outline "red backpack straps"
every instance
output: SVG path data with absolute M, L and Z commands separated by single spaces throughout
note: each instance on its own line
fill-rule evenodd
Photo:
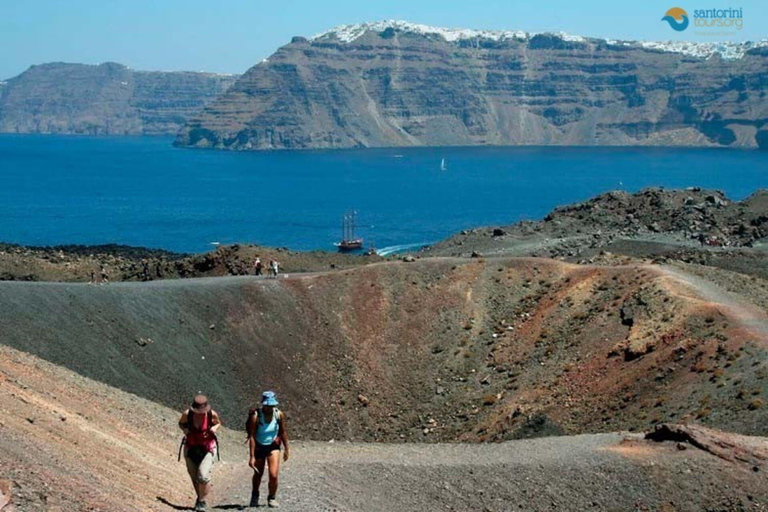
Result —
M 203 431 L 203 429 L 197 429 L 194 425 L 192 420 L 193 414 L 189 408 L 187 411 L 187 427 L 190 432 L 195 431 Z M 210 430 L 213 426 L 213 410 L 209 410 L 206 416 L 207 421 L 205 426 L 208 427 L 204 430 Z

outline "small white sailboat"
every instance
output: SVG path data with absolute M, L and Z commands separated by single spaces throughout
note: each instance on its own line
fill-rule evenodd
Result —
M 447 170 L 447 166 L 445 158 L 442 158 L 440 166 L 440 170 L 442 171 L 446 171 Z

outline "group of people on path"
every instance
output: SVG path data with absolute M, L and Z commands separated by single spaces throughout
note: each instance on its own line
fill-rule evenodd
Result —
M 264 391 L 259 406 L 250 409 L 246 425 L 249 459 L 248 466 L 253 470 L 252 489 L 249 507 L 258 507 L 260 498 L 260 486 L 266 465 L 269 475 L 267 505 L 273 508 L 280 506 L 276 499 L 280 461 L 281 447 L 283 461 L 288 461 L 289 457 L 288 437 L 285 422 L 285 414 L 277 408 L 279 404 L 275 393 L 271 391 Z M 194 510 L 200 512 L 209 510 L 207 504 L 214 461 L 218 455 L 218 444 L 216 434 L 222 424 L 218 414 L 212 409 L 206 396 L 197 394 L 188 409 L 183 412 L 179 421 L 179 426 L 184 433 L 183 452 L 188 472 L 193 484 L 197 497 Z
M 97 275 L 95 270 L 91 270 L 90 282 L 88 283 L 92 285 L 99 284 L 109 284 L 109 275 L 106 266 L 102 265 L 100 268 L 99 277 L 101 281 L 97 280 Z
M 277 260 L 271 259 L 268 265 L 267 270 L 268 275 L 272 277 L 277 277 L 279 273 L 280 268 L 280 264 Z M 263 264 L 258 256 L 254 262 L 253 266 L 254 270 L 254 275 L 259 276 L 263 275 Z

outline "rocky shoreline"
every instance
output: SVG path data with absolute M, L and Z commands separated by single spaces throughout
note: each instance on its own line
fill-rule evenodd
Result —
M 731 201 L 723 192 L 695 187 L 683 190 L 648 188 L 633 194 L 621 191 L 609 192 L 580 203 L 558 207 L 540 221 L 525 221 L 507 226 L 492 226 L 466 230 L 411 255 L 400 255 L 407 259 L 441 256 L 466 258 L 524 256 L 554 258 L 576 263 L 596 263 L 627 262 L 617 256 L 659 262 L 677 261 L 712 266 L 768 278 L 768 191 L 760 189 L 742 201 Z M 156 249 L 115 245 L 35 247 L 0 244 L 0 280 L 53 281 L 86 282 L 105 265 L 113 281 L 128 281 L 252 274 L 252 263 L 257 255 L 263 260 L 278 259 L 287 272 L 314 272 L 353 267 L 399 257 L 362 256 L 322 251 L 305 252 L 243 244 L 224 246 L 204 254 L 185 254 Z
M 555 258 L 578 263 L 595 263 L 607 253 L 656 261 L 678 261 L 712 265 L 739 271 L 759 272 L 768 276 L 768 254 L 765 249 L 768 241 L 768 190 L 758 190 L 742 201 L 731 201 L 723 192 L 695 187 L 682 190 L 650 188 L 631 194 L 621 191 L 612 191 L 577 204 L 558 207 L 540 221 L 524 221 L 510 226 L 492 226 L 466 230 L 421 251 L 422 256 L 453 256 L 457 257 L 486 256 L 530 256 Z
M 185 254 L 156 249 L 118 245 L 30 247 L 0 243 L 0 281 L 39 281 L 90 282 L 93 274 L 99 282 L 102 267 L 107 271 L 109 281 L 146 281 L 168 279 L 246 275 L 253 273 L 253 262 L 257 256 L 265 263 L 272 259 L 279 261 L 284 272 L 313 272 L 347 268 L 383 260 L 378 256 L 347 255 L 320 251 L 305 252 L 293 251 L 286 248 L 269 248 L 246 244 L 223 245 L 211 252 L 200 254 Z

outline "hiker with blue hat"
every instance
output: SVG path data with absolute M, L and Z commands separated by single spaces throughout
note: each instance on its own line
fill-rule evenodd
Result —
M 268 467 L 269 474 L 268 491 L 269 491 L 267 505 L 273 508 L 279 507 L 276 497 L 280 460 L 281 444 L 284 449 L 282 460 L 288 462 L 289 456 L 288 438 L 285 423 L 285 414 L 277 408 L 278 402 L 276 394 L 272 391 L 265 391 L 262 395 L 260 406 L 250 410 L 246 426 L 250 456 L 249 465 L 254 471 L 252 482 L 252 493 L 249 507 L 259 507 L 259 489 L 265 465 Z

